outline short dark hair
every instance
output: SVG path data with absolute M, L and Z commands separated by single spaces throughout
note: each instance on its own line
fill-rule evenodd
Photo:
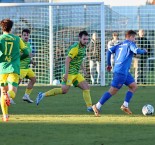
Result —
M 13 21 L 8 18 L 6 19 L 4 19 L 0 21 L 0 26 L 2 27 L 2 31 L 10 32 L 13 26 Z
M 126 32 L 125 37 L 128 38 L 133 35 L 134 35 L 134 36 L 138 34 L 134 31 L 132 30 L 130 30 Z
M 22 35 L 24 31 L 25 32 L 29 34 L 30 34 L 30 30 L 26 28 L 27 29 L 23 29 L 22 31 Z
M 115 36 L 119 36 L 120 35 L 116 32 L 115 32 L 111 35 Z
M 81 31 L 79 34 L 80 39 L 83 35 L 88 36 L 88 32 L 86 31 Z

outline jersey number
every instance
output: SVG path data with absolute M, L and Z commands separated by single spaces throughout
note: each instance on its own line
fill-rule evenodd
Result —
M 5 42 L 5 55 L 10 55 L 12 51 L 13 46 L 13 42 Z
M 123 48 L 119 48 L 119 50 L 120 50 L 118 55 L 117 60 L 120 58 L 121 54 Z
M 5 53 L 4 54 L 6 55 L 5 60 L 9 62 L 10 62 L 12 57 L 10 56 L 12 51 L 13 46 L 13 42 L 5 42 Z

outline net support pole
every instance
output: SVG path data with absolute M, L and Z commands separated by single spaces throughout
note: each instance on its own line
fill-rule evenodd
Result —
M 49 6 L 49 62 L 50 64 L 49 65 L 50 69 L 49 67 L 50 73 L 50 85 L 52 85 L 53 79 L 53 71 L 54 65 L 53 67 L 54 61 L 54 55 L 53 40 L 53 19 L 52 12 L 53 14 L 52 10 L 52 6 L 50 4 Z M 52 3 L 52 0 L 49 0 L 49 3 Z
M 104 40 L 105 36 L 105 19 L 104 15 L 105 17 L 104 7 L 104 3 L 102 3 L 101 6 L 101 16 L 100 14 L 101 18 L 101 69 L 100 67 L 101 71 L 101 86 L 105 86 L 105 38 Z

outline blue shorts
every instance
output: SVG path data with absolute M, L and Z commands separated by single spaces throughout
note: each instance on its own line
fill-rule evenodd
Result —
M 131 74 L 129 72 L 127 75 L 116 73 L 113 74 L 113 79 L 111 83 L 111 86 L 115 88 L 120 89 L 123 85 L 124 84 L 127 86 L 134 82 L 135 82 L 135 81 Z

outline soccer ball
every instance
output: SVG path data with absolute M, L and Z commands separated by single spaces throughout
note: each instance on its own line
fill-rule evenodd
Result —
M 144 105 L 142 109 L 142 113 L 146 116 L 148 115 L 152 115 L 154 112 L 154 107 L 152 105 L 148 104 L 147 104 L 145 105 Z
M 53 81 L 53 85 L 60 85 L 60 81 L 56 79 L 54 80 Z

